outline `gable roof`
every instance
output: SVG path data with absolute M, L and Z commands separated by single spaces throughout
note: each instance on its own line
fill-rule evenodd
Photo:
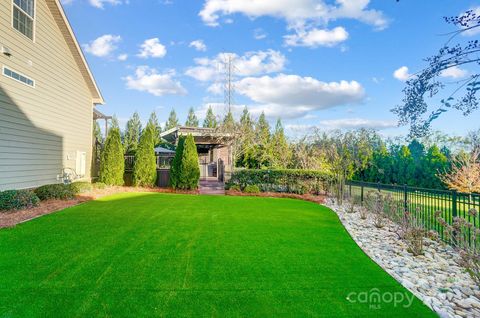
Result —
M 92 95 L 92 102 L 95 104 L 104 104 L 105 102 L 93 76 L 86 60 L 72 29 L 59 0 L 45 0 L 50 11 L 63 36 L 72 55 Z

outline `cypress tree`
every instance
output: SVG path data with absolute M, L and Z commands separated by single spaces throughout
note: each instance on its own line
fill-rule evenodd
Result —
M 174 189 L 178 188 L 179 176 L 179 172 L 182 159 L 185 140 L 185 136 L 180 136 L 177 144 L 175 156 L 171 163 L 170 170 L 170 177 L 169 175 L 170 182 L 170 186 Z
M 185 126 L 190 127 L 197 127 L 199 126 L 199 122 L 197 117 L 195 114 L 193 107 L 192 106 L 189 110 L 188 116 L 186 121 Z
M 196 147 L 193 136 L 190 133 L 185 140 L 181 159 L 179 168 L 178 173 L 177 187 L 181 189 L 192 190 L 198 188 L 198 184 L 200 176 L 200 171 L 199 166 L 198 155 Z
M 203 127 L 206 128 L 216 128 L 218 124 L 216 118 L 214 114 L 211 106 L 209 106 L 206 116 L 203 123 Z
M 117 185 L 119 186 L 124 184 L 124 178 L 123 180 L 124 170 L 124 152 L 120 136 L 120 132 L 118 128 L 111 128 L 105 143 L 104 151 L 102 153 L 101 158 L 100 175 L 99 180 L 104 183 L 108 185 Z
M 149 124 L 143 132 L 140 138 L 140 140 L 135 157 L 135 163 L 133 169 L 133 185 L 138 186 L 154 186 L 156 181 L 157 176 L 156 167 L 156 158 L 154 148 L 154 139 L 155 127 Z

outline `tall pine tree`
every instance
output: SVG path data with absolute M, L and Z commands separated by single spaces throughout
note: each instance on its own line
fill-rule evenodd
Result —
M 138 112 L 134 112 L 132 116 L 128 121 L 126 125 L 125 133 L 124 138 L 124 148 L 126 153 L 133 153 L 137 150 L 138 144 L 142 129 L 142 126 Z
M 169 117 L 165 125 L 165 130 L 168 130 L 176 127 L 179 126 L 179 122 L 177 116 L 177 115 L 174 109 L 172 109 L 169 115 Z
M 203 123 L 203 127 L 206 128 L 216 128 L 218 124 L 217 121 L 217 120 L 213 112 L 213 110 L 211 106 L 210 105 L 207 111 L 206 116 Z
M 161 127 L 160 125 L 155 111 L 153 112 L 152 112 L 149 119 L 148 124 L 152 130 L 152 134 L 154 145 L 155 146 L 159 145 L 161 140 L 160 135 L 161 131 Z
M 189 110 L 186 122 L 185 121 L 185 126 L 190 127 L 197 127 L 199 126 L 199 122 L 197 117 L 194 111 L 193 107 L 192 106 Z
M 275 131 L 271 139 L 270 145 L 271 149 L 272 157 L 272 168 L 283 169 L 287 168 L 290 162 L 292 153 L 291 154 L 291 149 L 287 141 L 281 121 L 280 117 L 276 123 Z

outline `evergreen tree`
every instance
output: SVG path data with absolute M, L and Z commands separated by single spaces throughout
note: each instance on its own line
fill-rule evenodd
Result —
M 272 156 L 270 144 L 270 127 L 268 122 L 266 119 L 264 112 L 262 112 L 255 126 L 255 133 L 256 137 L 255 144 L 253 152 L 254 152 L 252 163 L 254 168 L 263 168 L 271 166 L 271 160 Z
M 137 151 L 135 157 L 135 161 L 133 169 L 133 186 L 145 186 L 149 187 L 154 186 L 157 178 L 156 163 L 156 157 L 154 149 L 154 140 L 155 126 L 152 124 L 148 124 L 141 136 Z
M 119 186 L 124 184 L 124 178 L 123 180 L 124 170 L 124 152 L 120 136 L 120 132 L 118 128 L 111 128 L 105 143 L 104 151 L 102 153 L 101 158 L 100 175 L 99 180 L 104 183 L 108 185 L 117 185 Z
M 197 189 L 200 176 L 199 162 L 197 150 L 194 140 L 193 136 L 190 134 L 186 137 L 182 153 L 182 157 L 178 173 L 179 177 L 177 181 L 177 187 L 181 189 L 190 190 Z
M 423 163 L 423 169 L 425 177 L 423 181 L 422 187 L 433 188 L 442 188 L 444 183 L 439 179 L 438 174 L 442 173 L 446 170 L 448 162 L 447 157 L 441 153 L 440 149 L 436 145 L 432 145 L 428 150 Z
M 178 188 L 180 175 L 179 177 L 179 175 L 180 167 L 183 155 L 184 144 L 185 142 L 185 138 L 184 136 L 180 136 L 178 140 L 178 143 L 176 149 L 175 156 L 172 161 L 171 163 L 170 170 L 170 186 L 174 189 Z
M 118 119 L 116 115 L 113 115 L 111 121 L 110 125 L 109 130 L 115 128 L 119 129 L 120 132 L 120 129 Z
M 154 145 L 155 146 L 159 145 L 161 140 L 160 135 L 161 131 L 161 127 L 160 125 L 155 111 L 151 113 L 148 123 L 152 129 L 152 134 Z
M 142 126 L 138 112 L 134 112 L 132 116 L 128 121 L 126 125 L 125 133 L 124 138 L 124 148 L 126 153 L 133 153 L 137 150 L 138 144 L 142 129 Z
M 216 118 L 214 114 L 211 106 L 210 105 L 207 111 L 206 116 L 203 123 L 203 127 L 206 128 L 216 128 L 218 124 Z
M 168 130 L 176 127 L 179 126 L 179 122 L 176 113 L 174 109 L 172 109 L 169 115 L 169 117 L 165 125 L 165 130 Z
M 193 107 L 192 106 L 189 110 L 187 119 L 185 125 L 185 126 L 190 127 L 197 127 L 199 126 L 199 122 L 197 117 L 194 111 Z
M 285 136 L 284 129 L 281 122 L 281 119 L 279 118 L 276 123 L 275 130 L 270 144 L 272 149 L 271 148 L 272 158 L 272 167 L 279 169 L 285 169 L 289 165 L 291 158 L 291 149 L 289 145 Z
M 242 115 L 240 119 L 239 130 L 239 134 L 242 138 L 239 147 L 239 154 L 237 159 L 236 166 L 243 167 L 250 167 L 249 162 L 253 154 L 253 148 L 255 139 L 255 135 L 254 131 L 253 122 L 247 107 L 245 107 L 243 111 Z
M 235 121 L 233 115 L 231 111 L 228 111 L 223 120 L 222 125 L 223 126 L 225 131 L 233 131 L 235 128 Z

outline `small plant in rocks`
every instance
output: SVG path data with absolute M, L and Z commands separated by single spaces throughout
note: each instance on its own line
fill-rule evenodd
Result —
M 364 220 L 366 220 L 368 216 L 368 210 L 365 206 L 361 206 L 359 210 L 359 214 L 361 219 Z
M 408 247 L 408 251 L 415 256 L 422 255 L 424 254 L 425 238 L 428 234 L 428 232 L 420 219 L 416 217 L 420 212 L 418 208 L 415 214 L 408 212 L 405 213 L 405 219 L 403 222 L 402 227 L 403 227 L 401 236 L 406 243 Z
M 346 212 L 349 213 L 355 213 L 355 206 L 353 200 L 353 198 L 349 197 L 344 199 L 345 209 Z
M 444 229 L 444 234 L 445 236 L 459 253 L 460 257 L 459 265 L 463 267 L 469 274 L 479 287 L 480 285 L 480 229 L 476 228 L 473 224 L 466 219 L 461 217 L 455 217 L 451 225 L 441 217 L 442 213 L 440 210 L 436 212 L 437 219 Z M 479 215 L 476 209 L 471 209 L 468 213 L 471 217 L 475 218 Z
M 366 208 L 372 213 L 374 226 L 378 228 L 383 228 L 385 225 L 386 218 L 390 213 L 391 203 L 392 199 L 390 195 L 385 195 L 380 192 L 372 191 L 367 193 L 365 202 Z

